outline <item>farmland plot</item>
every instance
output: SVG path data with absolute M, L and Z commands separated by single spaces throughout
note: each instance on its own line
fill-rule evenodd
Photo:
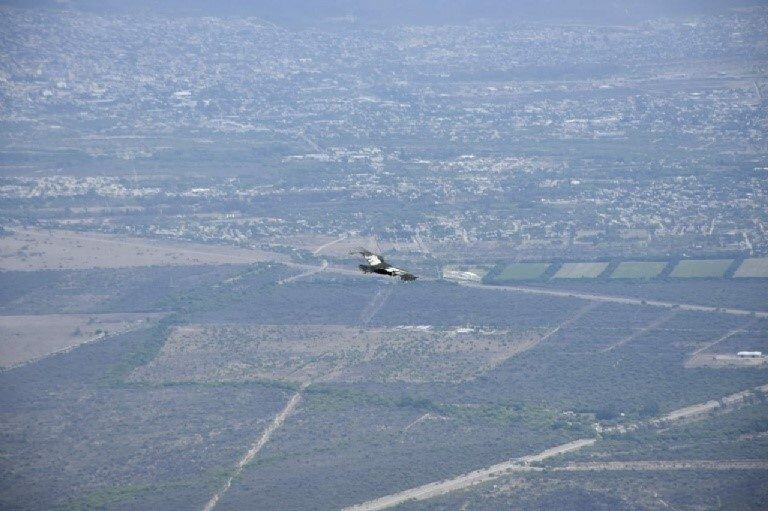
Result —
M 734 277 L 742 278 L 747 277 L 768 277 L 768 258 L 749 258 L 744 260 L 735 273 Z
M 733 261 L 730 259 L 715 259 L 713 260 L 688 260 L 680 261 L 671 273 L 671 276 L 682 278 L 714 278 L 723 277 L 726 271 Z
M 555 279 L 564 278 L 595 278 L 602 274 L 608 266 L 608 262 L 600 262 L 588 263 L 564 263 L 554 276 Z
M 132 381 L 169 382 L 246 381 L 275 380 L 298 382 L 331 380 L 338 381 L 401 381 L 412 382 L 469 380 L 493 367 L 512 356 L 533 347 L 543 334 L 535 329 L 523 332 L 464 329 L 435 331 L 417 328 L 362 329 L 340 326 L 292 325 L 263 326 L 249 325 L 189 325 L 175 328 L 156 359 L 147 365 L 136 369 L 131 376 Z
M 667 264 L 666 262 L 638 261 L 625 261 L 620 263 L 611 275 L 611 278 L 618 279 L 647 279 L 656 277 L 663 271 Z

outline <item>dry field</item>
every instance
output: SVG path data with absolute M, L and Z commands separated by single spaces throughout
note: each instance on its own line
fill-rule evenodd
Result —
M 177 266 L 252 263 L 267 260 L 278 260 L 279 255 L 248 249 L 181 242 L 164 242 L 133 237 L 90 233 L 82 233 L 57 230 L 27 229 L 15 229 L 12 235 L 0 238 L 0 270 L 86 269 L 149 266 Z
M 689 358 L 685 363 L 685 367 L 692 368 L 700 367 L 721 368 L 729 368 L 758 367 L 762 365 L 766 362 L 766 357 L 752 358 L 745 358 L 730 354 L 723 354 L 701 353 Z
M 9 367 L 25 364 L 49 355 L 69 350 L 84 343 L 95 341 L 110 335 L 147 326 L 163 315 L 157 314 L 133 313 L 117 313 L 113 314 L 56 314 L 44 315 L 0 316 L 0 366 Z
M 542 332 L 534 331 L 519 333 L 504 331 L 484 332 L 473 330 L 436 331 L 412 328 L 368 329 L 339 326 L 290 325 L 286 326 L 191 325 L 175 328 L 159 354 L 152 362 L 135 370 L 129 378 L 133 381 L 145 381 L 157 383 L 188 381 L 233 381 L 276 380 L 305 383 L 311 381 L 407 381 L 411 382 L 458 381 L 472 379 L 512 356 L 533 347 L 542 337 Z

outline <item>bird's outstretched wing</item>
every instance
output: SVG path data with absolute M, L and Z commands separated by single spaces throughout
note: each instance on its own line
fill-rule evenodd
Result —
M 358 254 L 363 256 L 370 266 L 360 265 L 361 270 L 365 273 L 373 272 L 401 278 L 401 280 L 408 281 L 412 281 L 417 279 L 416 276 L 404 270 L 389 265 L 381 256 L 364 249 L 360 249 L 357 251 L 352 252 L 352 254 Z
M 386 265 L 386 261 L 382 257 L 367 250 L 362 249 L 353 253 L 360 254 L 365 258 L 369 265 L 374 267 Z
M 406 281 L 415 280 L 417 277 L 409 272 L 398 268 L 392 267 L 388 267 L 384 269 L 388 273 L 393 276 L 397 276 Z

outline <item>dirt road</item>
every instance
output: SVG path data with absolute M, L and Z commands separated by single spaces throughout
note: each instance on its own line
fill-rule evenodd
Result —
M 250 448 L 247 452 L 239 461 L 223 486 L 215 493 L 204 507 L 204 511 L 212 511 L 216 506 L 222 497 L 230 488 L 234 479 L 240 475 L 245 467 L 250 463 L 269 440 L 274 433 L 281 427 L 284 422 L 293 412 L 301 401 L 303 392 L 308 385 L 308 383 L 302 386 L 291 398 L 281 412 L 278 413 L 256 442 Z
M 417 500 L 426 500 L 447 493 L 459 490 L 484 482 L 496 479 L 508 473 L 518 471 L 531 471 L 531 467 L 526 464 L 533 462 L 542 461 L 551 457 L 574 451 L 593 444 L 596 439 L 581 439 L 548 449 L 538 454 L 528 456 L 507 461 L 465 474 L 448 480 L 431 483 L 346 508 L 342 511 L 375 511 L 390 508 L 412 499 Z
M 717 410 L 732 409 L 746 403 L 749 399 L 756 394 L 768 395 L 768 384 L 748 389 L 717 399 L 680 408 L 660 417 L 644 421 L 634 423 L 603 428 L 598 428 L 598 432 L 603 433 L 623 433 L 635 430 L 644 426 L 652 426 L 657 427 L 664 426 L 668 426 L 675 422 L 695 418 L 704 414 Z
M 754 324 L 755 320 L 751 320 L 743 326 L 739 328 L 731 330 L 724 335 L 718 338 L 693 352 L 690 356 L 687 364 L 695 359 L 695 357 L 707 350 L 724 341 L 736 335 L 744 332 Z
M 676 312 L 674 310 L 664 314 L 641 329 L 636 331 L 613 344 L 599 350 L 602 352 L 606 352 L 611 351 L 628 343 L 636 339 L 644 334 L 661 326 L 668 322 L 675 316 Z
M 395 288 L 393 284 L 384 284 L 384 287 L 378 290 L 370 302 L 364 307 L 359 316 L 359 324 L 362 326 L 368 326 L 368 325 L 372 319 L 386 303 L 393 293 Z
M 328 247 L 340 242 L 346 239 L 346 235 L 337 239 L 322 245 L 313 251 L 313 255 L 317 255 L 323 250 Z
M 303 273 L 277 281 L 277 285 L 282 285 L 290 283 L 299 279 L 311 276 L 321 272 L 327 269 L 329 265 L 327 260 L 323 260 L 320 266 L 321 267 L 313 268 Z

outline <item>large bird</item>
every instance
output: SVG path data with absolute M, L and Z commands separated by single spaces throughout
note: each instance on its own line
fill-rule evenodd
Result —
M 413 281 L 417 279 L 416 276 L 404 270 L 389 265 L 381 256 L 364 249 L 361 249 L 350 254 L 361 255 L 368 261 L 368 265 L 362 264 L 358 266 L 363 273 L 375 273 L 395 277 L 399 277 L 404 281 Z

